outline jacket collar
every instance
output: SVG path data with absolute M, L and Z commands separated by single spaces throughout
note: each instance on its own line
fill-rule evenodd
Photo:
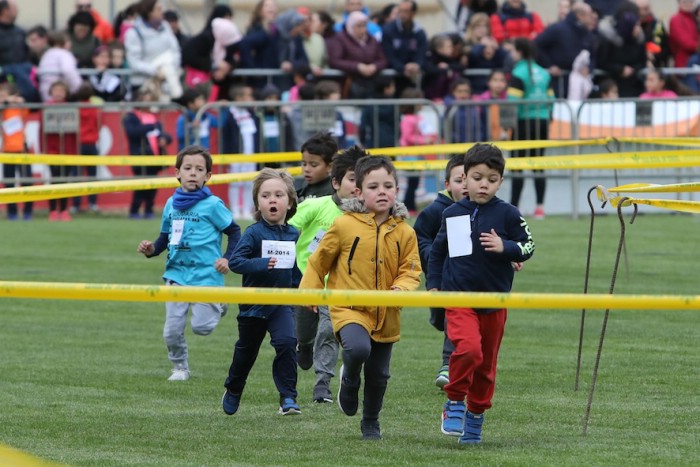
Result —
M 356 198 L 342 200 L 340 207 L 344 212 L 364 214 L 374 217 L 374 215 L 368 211 L 363 202 Z M 405 219 L 408 215 L 408 211 L 404 204 L 397 201 L 390 214 L 390 216 L 401 219 Z

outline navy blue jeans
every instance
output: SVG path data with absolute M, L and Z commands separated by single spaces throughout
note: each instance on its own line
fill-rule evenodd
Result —
M 271 343 L 276 352 L 272 367 L 273 379 L 281 398 L 297 398 L 297 358 L 296 347 L 297 341 L 294 315 L 291 307 L 278 308 L 268 319 L 263 318 L 238 316 L 238 324 L 239 338 L 235 345 L 233 359 L 229 369 L 229 374 L 224 385 L 234 394 L 242 394 L 249 374 L 257 358 L 261 344 L 269 331 Z

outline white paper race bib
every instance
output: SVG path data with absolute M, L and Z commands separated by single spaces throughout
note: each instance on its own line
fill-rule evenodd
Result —
M 265 121 L 263 124 L 263 130 L 265 137 L 275 138 L 280 136 L 280 127 L 279 122 L 275 121 Z
M 289 269 L 293 268 L 295 261 L 295 243 L 291 241 L 285 241 L 263 240 L 262 243 L 262 258 L 276 258 L 277 262 L 274 267 L 276 269 Z
M 2 126 L 4 132 L 6 136 L 10 136 L 20 132 L 23 130 L 23 122 L 21 117 L 17 116 L 3 121 Z
M 322 230 L 319 230 L 309 245 L 307 249 L 310 253 L 313 253 L 318 247 L 326 232 Z
M 446 218 L 446 222 L 448 246 L 449 258 L 471 255 L 473 247 L 471 237 L 471 230 L 470 215 L 464 215 Z
M 181 239 L 184 230 L 184 226 L 185 222 L 184 219 L 179 219 L 177 220 L 173 220 L 171 226 L 171 230 L 170 245 L 178 245 Z

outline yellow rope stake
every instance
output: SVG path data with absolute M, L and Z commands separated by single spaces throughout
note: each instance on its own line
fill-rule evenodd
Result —
M 659 309 L 700 310 L 700 296 L 579 294 L 512 293 L 412 292 L 339 290 L 309 290 L 266 288 L 198 287 L 174 287 L 127 284 L 52 283 L 32 282 L 0 282 L 0 298 L 64 299 L 75 300 L 163 302 L 169 301 L 192 302 L 253 303 L 267 305 L 341 305 L 372 306 L 507 308 L 582 309 Z

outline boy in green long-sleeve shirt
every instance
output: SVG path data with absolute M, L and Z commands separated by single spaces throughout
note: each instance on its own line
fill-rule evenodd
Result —
M 356 197 L 355 172 L 355 164 L 359 158 L 368 154 L 360 148 L 356 146 L 334 155 L 332 162 L 331 180 L 335 193 L 329 196 L 308 199 L 298 205 L 296 214 L 288 221 L 301 232 L 296 245 L 297 264 L 303 275 L 309 256 L 313 253 L 336 218 L 342 215 L 340 205 L 343 200 Z M 330 390 L 330 380 L 334 375 L 335 368 L 338 357 L 338 343 L 333 331 L 327 306 L 318 306 L 318 314 L 306 307 L 296 307 L 296 320 L 298 344 L 298 365 L 306 371 L 313 365 L 317 377 L 313 392 L 313 400 L 318 403 L 332 403 L 333 399 Z

